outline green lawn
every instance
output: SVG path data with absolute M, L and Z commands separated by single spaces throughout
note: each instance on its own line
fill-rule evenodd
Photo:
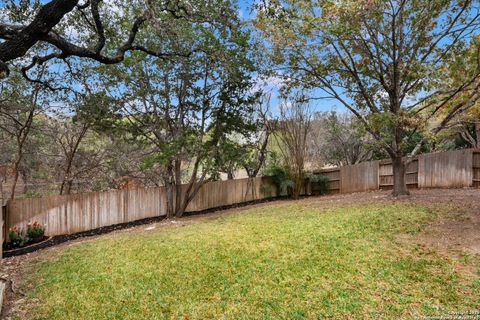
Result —
M 477 258 L 463 259 L 469 268 L 458 268 L 460 262 L 441 256 L 411 241 L 399 240 L 398 234 L 416 234 L 428 222 L 438 218 L 439 214 L 424 207 L 411 205 L 368 205 L 321 209 L 308 206 L 305 202 L 283 202 L 247 210 L 218 219 L 142 232 L 134 231 L 108 235 L 68 247 L 62 251 L 46 253 L 54 256 L 40 264 L 28 281 L 35 284 L 35 289 L 28 294 L 26 302 L 33 301 L 30 314 L 36 319 L 312 319 L 322 318 L 343 319 L 406 319 L 421 315 L 444 315 L 449 311 L 480 310 L 480 284 Z M 458 272 L 473 268 L 477 274 Z

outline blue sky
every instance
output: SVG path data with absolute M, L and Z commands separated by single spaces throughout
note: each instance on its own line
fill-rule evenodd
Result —
M 349 112 L 346 108 L 335 100 L 331 99 L 329 100 L 325 100 L 315 101 L 311 102 L 312 109 L 318 111 L 329 111 L 333 110 L 341 112 Z M 263 1 L 261 0 L 238 0 L 238 3 L 240 18 L 246 20 L 250 19 L 254 17 L 254 13 L 253 6 L 254 2 Z M 275 89 L 278 87 L 278 79 L 272 78 L 266 81 L 269 82 L 267 89 L 272 92 L 272 97 L 271 101 L 272 107 L 278 105 L 279 101 L 277 98 L 278 92 L 279 91 Z M 322 95 L 320 90 L 312 90 L 311 93 L 313 97 L 318 97 Z

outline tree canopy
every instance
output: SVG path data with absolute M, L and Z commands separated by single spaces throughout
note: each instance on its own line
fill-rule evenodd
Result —
M 1 142 L 0 185 L 10 178 L 10 195 L 14 197 L 17 181 L 54 184 L 59 193 L 122 187 L 137 184 L 165 186 L 168 191 L 169 215 L 181 215 L 202 184 L 221 177 L 256 176 L 276 167 L 287 172 L 294 183 L 293 195 L 298 196 L 307 171 L 325 165 L 353 164 L 373 158 L 391 157 L 393 165 L 395 195 L 407 194 L 405 168 L 416 153 L 441 149 L 479 146 L 480 50 L 480 3 L 475 0 L 275 0 L 253 1 L 248 18 L 240 14 L 238 2 L 227 0 L 117 0 L 8 0 L 0 8 L 0 130 Z M 335 101 L 338 111 L 324 113 L 325 101 Z M 273 83 L 273 91 L 262 85 L 264 81 Z M 5 142 L 7 138 L 15 138 L 15 143 Z
M 404 178 L 403 145 L 433 117 L 444 111 L 443 116 L 430 130 L 434 135 L 444 128 L 451 119 L 467 111 L 478 98 L 478 88 L 480 72 L 478 50 L 473 57 L 476 64 L 474 68 L 461 68 L 462 55 L 478 31 L 480 20 L 480 10 L 478 1 L 397 0 L 385 1 L 372 0 L 350 1 L 303 1 L 277 0 L 260 3 L 258 9 L 257 26 L 271 43 L 272 57 L 278 65 L 279 74 L 286 78 L 290 90 L 297 87 L 315 89 L 319 92 L 317 99 L 334 99 L 354 114 L 392 159 L 395 170 L 395 194 L 407 193 Z M 444 81 L 446 68 L 456 62 L 457 66 L 457 81 Z M 409 155 L 416 154 L 426 140 L 422 139 Z

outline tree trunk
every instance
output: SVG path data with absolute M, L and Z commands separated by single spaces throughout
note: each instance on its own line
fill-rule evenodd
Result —
M 65 188 L 68 183 L 70 183 L 70 181 L 69 176 L 70 176 L 73 159 L 73 153 L 69 154 L 71 155 L 67 155 L 67 166 L 65 171 L 60 189 L 60 195 L 62 195 L 65 193 Z M 70 194 L 70 190 L 68 190 L 67 192 L 66 190 L 66 194 Z
M 186 210 L 189 204 L 195 197 L 199 191 L 202 186 L 206 183 L 205 176 L 206 176 L 206 172 L 204 172 L 201 177 L 198 180 L 192 177 L 186 189 L 184 194 L 182 194 L 183 200 L 181 205 L 176 211 L 176 216 L 178 217 L 182 217 Z
M 68 194 L 66 195 L 70 194 L 71 184 L 72 186 L 72 181 L 65 175 L 62 181 L 59 194 L 61 195 Z
M 20 164 L 23 158 L 23 152 L 22 147 L 23 149 L 23 143 L 19 145 L 19 149 L 17 154 L 17 158 L 14 164 L 13 169 L 13 178 L 10 195 L 10 199 L 13 200 L 15 197 L 15 191 L 19 176 L 19 170 Z
M 20 159 L 16 161 L 14 165 L 13 172 L 14 173 L 13 178 L 10 195 L 10 199 L 13 200 L 15 197 L 15 191 L 17 183 L 19 177 L 18 164 L 20 160 L 21 162 L 21 157 Z
M 294 177 L 292 177 L 292 179 L 294 183 L 292 190 L 292 198 L 295 200 L 299 199 L 301 192 L 304 180 L 303 177 L 303 172 L 301 171 L 297 171 Z
M 180 206 L 177 207 L 175 215 L 179 218 L 182 217 L 186 210 L 190 202 L 196 194 L 198 190 L 198 186 L 196 182 L 195 181 L 191 181 L 186 189 L 184 193 L 182 193 L 182 200 Z
M 405 174 L 406 176 L 406 166 L 401 156 L 397 156 L 392 158 L 393 178 L 393 190 L 392 195 L 395 197 L 403 195 L 408 195 L 410 194 L 407 188 Z
M 28 183 L 28 176 L 25 170 L 25 168 L 24 168 L 20 170 L 19 169 L 19 173 L 22 179 L 23 185 L 23 193 L 25 194 L 29 192 Z
M 0 174 L 0 206 L 3 205 L 3 200 L 4 196 L 3 191 L 3 184 L 5 181 L 4 177 L 1 175 L 1 171 Z
M 166 167 L 166 171 L 167 171 L 165 175 L 164 180 L 166 195 L 166 201 L 167 213 L 166 211 L 167 218 L 171 218 L 175 216 L 175 193 L 174 172 L 173 165 L 171 164 Z
M 175 200 L 174 215 L 177 215 L 177 211 L 178 211 L 182 204 L 182 199 L 183 195 L 182 188 L 181 164 L 181 160 L 177 158 L 174 162 L 175 178 Z
M 71 194 L 71 192 L 73 185 L 73 179 L 70 179 L 67 183 L 67 188 L 65 194 Z
M 23 148 L 30 131 L 33 120 L 34 114 L 36 107 L 36 102 L 38 91 L 34 95 L 34 102 L 31 109 L 29 111 L 28 116 L 26 121 L 23 125 L 16 137 L 18 151 L 17 149 L 17 158 L 14 164 L 14 179 L 12 185 L 10 198 L 12 201 L 15 197 L 15 191 L 19 176 L 19 171 L 20 165 L 23 159 Z
M 165 183 L 166 201 L 166 214 L 167 218 L 171 218 L 175 216 L 174 205 L 174 194 L 173 185 L 170 180 Z
M 73 183 L 73 178 L 71 177 L 71 173 L 73 165 L 73 161 L 76 155 L 79 148 L 80 144 L 85 136 L 89 128 L 89 125 L 84 124 L 81 131 L 79 135 L 74 142 L 73 145 L 71 144 L 67 147 L 68 149 L 65 154 L 66 158 L 66 167 L 63 179 L 60 190 L 60 195 L 64 194 L 65 190 L 66 184 L 68 188 L 65 194 L 70 194 Z
M 179 218 L 181 218 L 183 216 L 190 201 L 187 201 L 185 198 L 184 200 L 179 208 L 177 208 L 175 216 Z

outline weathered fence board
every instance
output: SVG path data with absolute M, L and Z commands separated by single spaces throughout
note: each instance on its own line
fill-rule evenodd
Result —
M 340 168 L 336 167 L 338 168 L 324 169 L 317 172 L 329 178 L 329 192 L 334 193 L 340 193 L 341 185 Z
M 441 187 L 467 187 L 472 185 L 473 178 L 472 161 L 472 157 L 473 151 L 471 150 L 458 150 L 427 154 L 421 155 L 418 157 L 419 161 L 418 168 L 418 185 L 420 188 Z
M 340 174 L 341 181 L 340 184 L 340 192 L 343 193 L 357 192 L 373 190 L 378 190 L 379 186 L 378 175 L 379 165 L 379 161 L 371 161 L 353 165 L 341 167 Z
M 52 236 L 90 230 L 101 227 L 158 216 L 166 215 L 166 196 L 164 187 L 157 188 L 143 188 L 104 192 L 88 193 L 27 199 L 18 199 L 8 202 L 7 209 L 9 213 L 7 223 L 9 227 L 18 226 L 24 228 L 27 223 L 36 221 L 46 226 L 46 234 Z M 198 193 L 187 208 L 187 212 L 193 212 L 271 197 L 276 193 L 266 194 L 261 192 L 261 184 L 272 184 L 269 178 L 254 178 L 223 181 L 216 181 L 207 183 L 201 187 Z M 188 186 L 184 185 L 183 190 Z
M 94 193 L 88 193 L 27 199 L 18 199 L 7 202 L 7 213 L 4 217 L 4 238 L 7 229 L 14 226 L 25 227 L 27 223 L 35 221 L 46 225 L 46 235 L 55 235 L 68 234 L 146 218 L 165 215 L 166 211 L 166 196 L 164 187 L 144 188 Z M 412 161 L 407 167 L 406 179 L 409 187 L 480 187 L 480 150 L 469 149 L 422 155 Z M 187 207 L 187 212 L 199 211 L 268 198 L 276 196 L 276 189 L 269 177 L 209 182 L 201 187 L 198 193 Z M 366 162 L 356 165 L 325 169 L 316 172 L 329 177 L 329 192 L 334 193 L 344 193 L 393 188 L 393 174 L 391 160 Z M 185 184 L 182 188 L 184 193 L 187 187 Z
M 380 161 L 379 168 L 379 188 L 383 190 L 393 189 L 393 169 L 391 160 Z M 406 183 L 408 187 L 412 188 L 416 188 L 418 185 L 418 159 L 414 159 L 407 165 L 406 176 Z
M 472 170 L 473 168 L 472 177 L 472 186 L 475 187 L 480 187 L 480 150 L 474 150 L 472 156 Z
M 6 206 L 2 205 L 4 204 L 0 202 L 0 225 L 1 229 L 0 238 L 0 258 L 2 257 L 3 253 L 3 242 L 7 237 L 6 235 L 7 231 L 5 223 L 6 217 Z M 1 309 L 1 305 L 0 303 L 0 307 Z

